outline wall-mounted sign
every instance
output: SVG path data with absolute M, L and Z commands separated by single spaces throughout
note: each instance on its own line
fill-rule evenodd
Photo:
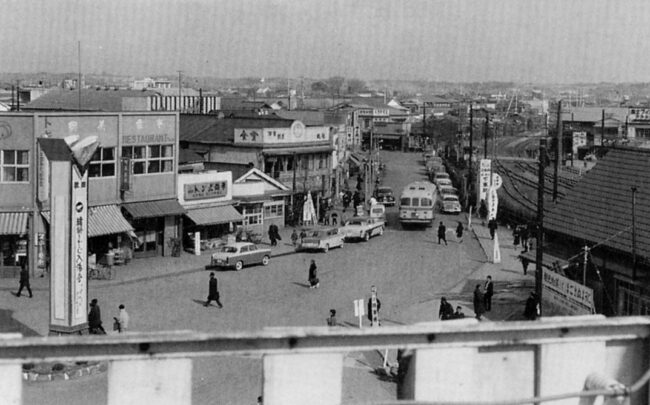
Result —
M 212 182 L 208 182 L 189 184 L 184 184 L 184 197 L 185 201 L 208 199 L 223 197 L 227 195 L 227 181 L 216 181 Z
M 479 200 L 486 200 L 488 196 L 487 195 L 488 189 L 490 186 L 491 159 L 481 159 L 479 166 L 478 185 L 479 191 L 478 189 Z
M 73 289 L 71 298 L 73 301 L 72 310 L 73 308 L 72 318 L 73 324 L 81 324 L 85 322 L 87 314 L 86 310 L 87 290 L 87 241 L 88 237 L 87 232 L 87 196 L 88 192 L 87 183 L 87 172 L 81 173 L 74 164 L 71 171 L 72 178 L 71 215 L 71 234 L 70 260 L 72 269 L 73 281 L 72 285 Z
M 590 288 L 577 283 L 559 274 L 543 268 L 543 285 L 544 291 L 542 295 L 545 302 L 547 301 L 557 308 L 565 315 L 576 315 L 591 314 L 595 313 L 593 298 L 593 290 Z
M 6 139 L 12 136 L 12 130 L 10 124 L 6 122 L 0 122 L 0 140 Z
M 120 191 L 130 191 L 133 177 L 132 164 L 131 158 L 127 157 L 122 157 L 120 161 Z
M 301 121 L 294 121 L 291 127 L 259 128 L 238 128 L 234 130 L 234 144 L 288 144 L 297 143 L 324 142 L 330 140 L 330 129 L 328 126 L 306 127 Z

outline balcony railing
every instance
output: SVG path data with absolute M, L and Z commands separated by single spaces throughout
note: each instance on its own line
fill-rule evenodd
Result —
M 584 317 L 550 318 L 534 322 L 479 322 L 472 319 L 370 329 L 330 328 L 275 328 L 253 333 L 209 334 L 186 331 L 100 336 L 75 336 L 23 338 L 18 335 L 3 335 L 0 341 L 0 396 L 3 404 L 22 404 L 22 364 L 38 362 L 108 361 L 108 404 L 142 403 L 180 405 L 191 404 L 192 358 L 202 356 L 263 355 L 263 395 L 265 404 L 341 404 L 343 359 L 346 352 L 376 349 L 404 349 L 410 360 L 401 364 L 403 375 L 401 391 L 409 403 L 439 403 L 508 401 L 583 391 L 595 373 L 628 386 L 639 379 L 649 367 L 650 317 L 609 318 L 588 316 Z M 630 396 L 630 404 L 648 404 L 648 390 L 646 386 Z M 591 404 L 591 398 L 572 398 L 551 403 Z

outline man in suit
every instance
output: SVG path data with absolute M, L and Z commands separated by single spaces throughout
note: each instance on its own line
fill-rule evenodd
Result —
M 208 307 L 213 299 L 217 304 L 220 308 L 224 307 L 220 301 L 220 295 L 218 289 L 218 283 L 216 278 L 214 272 L 211 272 L 209 282 L 209 294 L 206 302 L 203 306 Z
M 484 287 L 484 307 L 486 312 L 489 312 L 491 309 L 492 297 L 494 292 L 493 291 L 493 284 L 492 279 L 490 275 L 488 275 Z

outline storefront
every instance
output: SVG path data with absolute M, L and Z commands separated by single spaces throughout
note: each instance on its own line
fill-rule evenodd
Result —
M 158 256 L 166 256 L 171 255 L 173 240 L 178 237 L 177 232 L 180 226 L 181 216 L 186 214 L 186 210 L 174 199 L 165 199 L 167 200 L 148 201 L 128 203 L 122 204 L 122 211 L 132 227 L 134 228 L 135 238 L 133 248 L 133 258 L 139 258 Z
M 242 223 L 244 217 L 233 207 L 232 194 L 232 173 L 228 171 L 221 172 L 213 171 L 208 171 L 200 173 L 183 173 L 178 175 L 178 199 L 187 212 L 183 221 L 183 245 L 186 250 L 195 252 L 197 243 L 201 250 L 212 249 L 223 243 L 225 237 L 235 231 L 236 227 Z
M 233 199 L 238 201 L 237 209 L 243 217 L 243 228 L 261 233 L 265 232 L 272 223 L 283 229 L 285 225 L 285 215 L 287 200 L 291 195 L 290 188 L 257 169 L 252 169 L 238 179 L 234 181 L 233 188 Z
M 9 272 L 11 277 L 18 270 L 22 262 L 27 259 L 28 235 L 27 237 L 29 214 L 24 212 L 2 212 L 0 215 L 0 270 L 2 270 L 2 274 Z

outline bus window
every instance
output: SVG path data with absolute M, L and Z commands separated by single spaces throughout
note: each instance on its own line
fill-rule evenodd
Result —
M 433 204 L 432 200 L 427 198 L 422 198 L 421 201 L 421 206 L 425 207 L 432 206 Z
M 400 203 L 400 205 L 405 206 L 410 206 L 411 203 L 410 198 L 401 198 Z
M 419 205 L 419 199 L 417 198 L 412 198 L 412 206 L 414 207 L 418 207 Z

